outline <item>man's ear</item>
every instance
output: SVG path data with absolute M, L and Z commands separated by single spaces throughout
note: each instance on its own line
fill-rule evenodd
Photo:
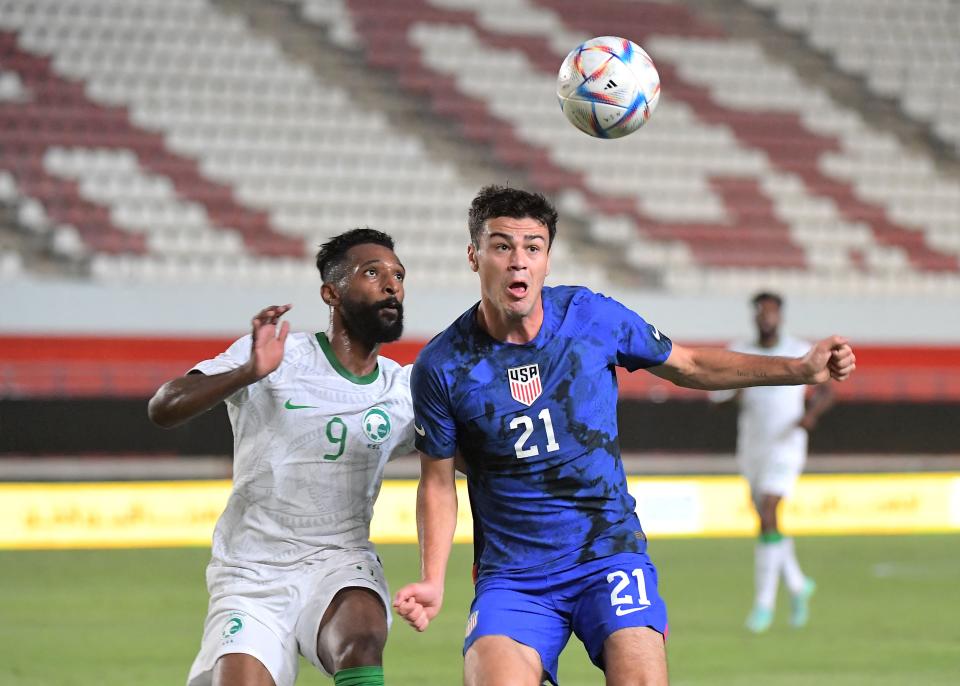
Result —
M 472 242 L 467 246 L 467 252 L 468 262 L 470 267 L 473 272 L 478 272 L 479 268 L 477 253 L 477 249 Z
M 325 304 L 329 306 L 334 307 L 338 305 L 341 299 L 338 290 L 330 283 L 324 283 L 321 287 L 321 296 Z

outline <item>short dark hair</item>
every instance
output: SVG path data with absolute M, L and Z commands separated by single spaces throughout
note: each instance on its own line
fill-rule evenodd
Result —
M 346 253 L 354 246 L 371 243 L 383 246 L 391 250 L 394 250 L 394 242 L 391 236 L 383 232 L 368 227 L 352 229 L 333 237 L 321 246 L 316 256 L 316 265 L 324 283 L 339 278 L 333 275 L 345 264 Z
M 768 291 L 762 291 L 753 296 L 751 302 L 754 307 L 758 306 L 762 301 L 770 301 L 775 302 L 778 308 L 782 308 L 783 303 L 783 299 L 779 294 Z
M 471 241 L 475 247 L 479 247 L 479 240 L 486 221 L 498 217 L 521 218 L 531 218 L 543 224 L 548 230 L 549 240 L 548 247 L 552 245 L 556 232 L 558 214 L 553 205 L 541 194 L 499 185 L 487 185 L 480 189 L 470 206 L 468 223 Z

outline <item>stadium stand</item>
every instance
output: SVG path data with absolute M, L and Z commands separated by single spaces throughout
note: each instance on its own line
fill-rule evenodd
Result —
M 424 118 L 452 127 L 467 144 L 484 149 L 502 178 L 519 178 L 557 198 L 565 216 L 595 248 L 565 241 L 557 245 L 551 280 L 585 282 L 597 288 L 641 280 L 669 292 L 743 294 L 763 287 L 813 295 L 960 295 L 960 178 L 923 149 L 912 148 L 848 103 L 839 103 L 797 67 L 771 56 L 757 40 L 732 35 L 697 3 L 542 0 L 274 0 L 311 37 L 314 51 L 335 52 L 393 80 L 405 96 L 425 106 Z M 260 3 L 241 0 L 0 0 L 0 209 L 5 222 L 20 232 L 0 242 L 0 279 L 12 281 L 36 270 L 35 245 L 54 258 L 51 267 L 106 283 L 301 283 L 315 278 L 309 254 L 324 237 L 355 223 L 381 226 L 397 236 L 411 273 L 429 272 L 436 287 L 470 286 L 474 278 L 463 266 L 464 210 L 477 185 L 462 159 L 438 156 L 427 140 L 411 134 L 341 80 L 334 83 L 289 49 L 283 30 L 255 31 L 248 17 Z M 646 46 L 661 72 L 665 94 L 649 127 L 616 143 L 588 138 L 571 127 L 558 112 L 554 92 L 557 65 L 573 44 L 613 28 Z M 189 356 L 171 360 L 152 347 L 156 373 L 119 360 L 73 359 L 65 372 L 57 354 L 4 360 L 3 393 L 143 394 Z M 954 399 L 953 361 L 935 356 L 945 367 L 921 367 L 906 387 L 889 373 L 849 386 L 851 397 L 903 393 L 912 398 Z M 787 29 L 809 36 L 811 50 L 830 49 L 809 27 L 828 25 L 827 13 L 849 3 L 750 1 L 741 10 L 774 13 Z M 652 381 L 625 381 L 625 393 L 647 398 L 675 392 Z M 956 77 L 960 64 L 954 47 L 942 45 L 939 56 Z M 921 22 L 910 13 L 890 11 L 873 21 Z M 938 130 L 938 123 L 904 107 L 906 113 Z M 945 16 L 941 3 L 916 15 Z
M 336 45 L 363 49 L 371 66 L 397 70 L 401 85 L 428 96 L 435 113 L 454 120 L 468 137 L 491 146 L 503 169 L 523 169 L 537 186 L 560 197 L 567 212 L 584 218 L 595 240 L 629 244 L 627 260 L 636 270 L 657 273 L 659 284 L 672 291 L 744 291 L 764 285 L 817 293 L 851 288 L 865 293 L 959 291 L 960 240 L 952 220 L 960 210 L 960 183 L 941 175 L 931 160 L 906 149 L 768 57 L 753 43 L 732 39 L 683 3 L 606 3 L 587 12 L 564 0 L 499 0 L 493 4 L 463 0 L 405 0 L 389 4 L 351 0 L 301 3 L 301 17 L 319 25 Z M 79 259 L 91 251 L 95 278 L 193 279 L 304 278 L 309 266 L 303 256 L 329 228 L 347 223 L 385 224 L 439 256 L 460 256 L 462 239 L 451 235 L 471 190 L 452 163 L 427 158 L 421 142 L 394 131 L 381 112 L 357 111 L 348 92 L 323 82 L 307 66 L 289 59 L 276 43 L 251 32 L 240 17 L 201 0 L 169 2 L 45 2 L 8 1 L 2 11 L 4 70 L 0 83 L 4 129 L 12 143 L 2 158 L 24 196 L 37 201 L 62 250 Z M 608 26 L 611 19 L 653 52 L 669 93 L 648 132 L 614 145 L 586 138 L 557 116 L 552 92 L 556 65 L 570 44 Z M 440 281 L 463 280 L 463 269 L 440 273 Z M 568 272 L 565 255 L 559 255 L 558 277 Z
M 750 0 L 751 4 L 770 11 L 784 28 L 801 33 L 813 48 L 829 53 L 839 68 L 864 79 L 870 88 L 879 95 L 895 99 L 906 114 L 929 124 L 938 136 L 960 151 L 960 74 L 956 68 L 960 58 L 960 47 L 957 43 L 957 28 L 960 23 L 960 7 L 950 0 L 916 0 L 908 4 L 886 0 L 873 1 L 868 12 L 858 0 Z
M 429 248 L 427 257 L 462 257 L 463 237 L 448 230 L 460 224 L 473 189 L 459 180 L 452 166 L 426 158 L 418 141 L 396 134 L 380 113 L 356 110 L 346 93 L 318 80 L 308 69 L 287 59 L 275 44 L 252 35 L 242 22 L 201 1 L 123 3 L 99 0 L 94 3 L 9 3 L 2 16 L 5 28 L 18 31 L 3 35 L 6 63 L 30 94 L 4 108 L 7 130 L 20 141 L 20 155 L 3 157 L 26 196 L 36 199 L 52 220 L 76 229 L 92 253 L 92 274 L 100 279 L 191 280 L 308 279 L 312 268 L 304 253 L 345 224 L 378 224 Z M 455 269 L 436 269 L 438 279 L 464 280 L 459 259 Z
M 404 0 L 383 13 L 376 3 L 352 0 L 341 11 L 324 16 L 333 35 L 357 35 L 372 65 L 399 70 L 401 84 L 429 92 L 435 111 L 458 118 L 466 135 L 489 141 L 505 163 L 526 165 L 541 185 L 579 197 L 584 212 L 606 215 L 593 226 L 601 234 L 610 225 L 616 240 L 622 241 L 625 222 L 639 238 L 630 252 L 642 266 L 663 265 L 665 285 L 671 289 L 744 291 L 765 283 L 817 293 L 854 289 L 867 293 L 956 290 L 958 237 L 954 223 L 960 189 L 955 179 L 941 177 L 928 160 L 901 148 L 896 141 L 870 128 L 856 112 L 833 104 L 823 92 L 804 85 L 792 71 L 770 63 L 755 45 L 729 39 L 680 3 L 607 3 L 584 10 L 573 2 L 466 2 L 459 0 Z M 566 48 L 557 45 L 556 36 L 585 37 L 609 27 L 612 21 L 652 51 L 670 94 L 645 134 L 603 148 L 604 165 L 595 164 L 597 147 L 606 145 L 573 132 L 554 111 L 549 99 L 557 63 Z M 507 28 L 496 16 L 521 17 Z M 508 73 L 510 88 L 500 87 Z

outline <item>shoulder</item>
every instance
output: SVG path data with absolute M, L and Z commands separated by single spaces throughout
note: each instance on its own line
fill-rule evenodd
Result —
M 476 304 L 462 314 L 453 322 L 429 341 L 419 353 L 415 364 L 419 368 L 444 366 L 459 356 L 457 352 L 464 349 L 474 329 L 474 319 L 477 306 Z
M 226 351 L 230 354 L 244 353 L 247 356 L 249 356 L 249 352 L 252 346 L 252 333 L 248 333 L 233 341 L 228 347 Z
M 586 287 L 580 286 L 574 286 L 560 285 L 558 286 L 547 286 L 543 287 L 542 294 L 543 300 L 548 300 L 557 305 L 568 305 L 575 302 L 579 302 L 598 295 Z
M 284 349 L 284 356 L 282 364 L 293 364 L 299 361 L 306 356 L 315 354 L 317 346 L 316 335 L 308 332 L 291 332 L 287 337 Z
M 626 309 L 618 301 L 582 286 L 556 286 L 544 288 L 543 295 L 544 301 L 558 313 L 562 319 L 571 319 L 575 321 L 594 321 L 616 308 L 620 310 Z
M 624 326 L 631 327 L 648 322 L 643 316 L 618 300 L 605 294 L 581 287 L 574 295 L 569 310 L 575 314 L 577 320 L 600 326 L 607 330 L 621 330 Z
M 409 386 L 410 375 L 413 365 L 401 365 L 391 358 L 380 356 L 378 358 L 378 364 L 384 377 L 396 383 Z
M 544 287 L 542 296 L 545 301 L 550 303 L 561 311 L 573 309 L 583 309 L 591 312 L 597 306 L 602 306 L 606 303 L 619 303 L 611 298 L 583 286 L 562 286 Z
M 411 380 L 412 364 L 402 365 L 389 358 L 379 356 L 378 363 L 383 382 L 383 395 L 385 399 L 394 399 L 404 405 L 409 405 L 412 401 Z
M 433 339 L 421 350 L 413 364 L 408 366 L 409 372 L 408 380 L 412 392 L 421 392 L 425 389 L 432 387 L 443 387 L 447 385 L 446 379 L 454 375 L 459 357 L 454 351 L 462 347 L 452 345 L 451 341 L 455 336 L 448 329 Z
M 421 350 L 417 356 L 414 364 L 418 370 L 431 369 L 437 367 L 441 367 L 448 358 L 447 352 L 450 350 L 452 341 L 455 337 L 451 332 L 451 327 L 449 327 L 429 341 Z

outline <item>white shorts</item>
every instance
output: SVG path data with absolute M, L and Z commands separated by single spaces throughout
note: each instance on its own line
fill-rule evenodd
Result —
M 770 446 L 767 450 L 754 450 L 738 453 L 737 460 L 741 473 L 750 485 L 751 497 L 758 506 L 763 495 L 776 495 L 784 498 L 791 495 L 805 463 L 806 452 L 805 445 Z
M 373 551 L 354 550 L 329 553 L 322 560 L 310 561 L 278 573 L 275 579 L 254 581 L 242 574 L 233 575 L 230 568 L 212 567 L 208 569 L 208 587 L 211 597 L 199 652 L 190 670 L 187 682 L 188 686 L 206 686 L 212 683 L 213 669 L 218 658 L 225 654 L 242 653 L 255 657 L 267 668 L 277 686 L 292 686 L 297 678 L 300 654 L 325 674 L 331 676 L 322 665 L 316 650 L 317 635 L 320 623 L 331 601 L 340 590 L 351 587 L 368 588 L 377 594 L 384 604 L 388 629 L 392 621 L 390 596 L 379 559 Z

